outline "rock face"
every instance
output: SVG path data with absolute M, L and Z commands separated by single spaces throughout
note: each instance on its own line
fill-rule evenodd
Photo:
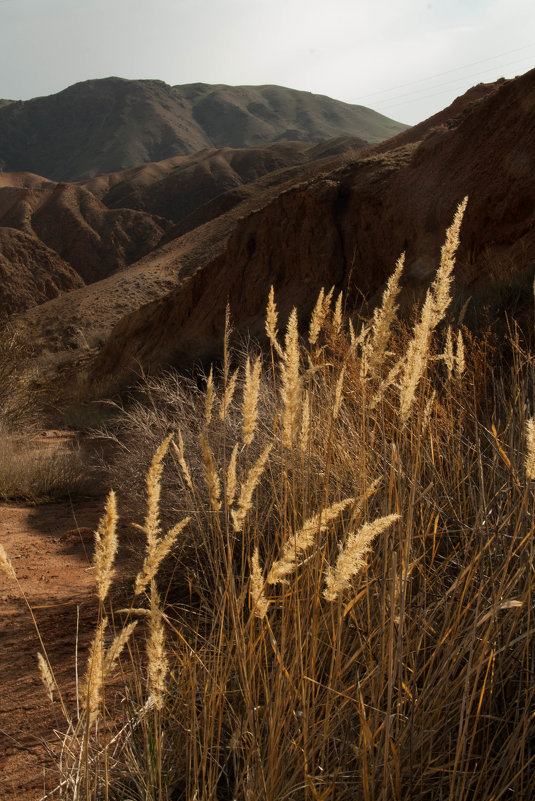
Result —
M 79 181 L 100 173 L 113 172 L 210 148 L 258 146 L 272 141 L 293 140 L 316 142 L 339 136 L 355 136 L 372 143 L 389 138 L 407 127 L 364 107 L 347 104 L 319 95 L 273 86 L 250 87 L 198 84 L 171 87 L 161 81 L 148 80 L 132 81 L 116 78 L 80 82 L 55 95 L 0 105 L 0 169 L 7 171 L 30 171 L 57 181 Z
M 42 303 L 82 286 L 83 282 L 78 274 L 52 250 L 31 236 L 11 228 L 0 228 L 0 319 L 12 314 Z
M 405 282 L 409 299 L 427 286 L 436 268 L 445 231 L 460 200 L 469 194 L 456 270 L 456 292 L 476 295 L 490 284 L 508 283 L 514 274 L 531 283 L 535 260 L 535 75 L 534 71 L 516 79 L 483 88 L 421 128 L 419 142 L 404 133 L 390 143 L 359 153 L 352 163 L 339 163 L 285 191 L 239 221 L 222 252 L 167 297 L 129 315 L 117 324 L 95 365 L 95 374 L 132 375 L 133 365 L 151 370 L 168 363 L 183 364 L 215 355 L 220 345 L 227 299 L 237 328 L 261 334 L 266 297 L 273 283 L 283 313 L 296 303 L 306 315 L 322 284 L 346 290 L 352 298 L 377 296 L 401 251 L 407 251 Z

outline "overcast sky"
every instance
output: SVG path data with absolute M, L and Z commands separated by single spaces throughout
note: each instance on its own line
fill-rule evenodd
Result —
M 128 78 L 157 78 L 174 85 L 195 82 L 238 84 L 276 84 L 321 94 L 370 107 L 404 123 L 414 124 L 443 108 L 472 85 L 521 74 L 535 66 L 535 0 L 0 0 L 0 98 L 22 99 L 51 94 L 82 80 L 113 75 Z

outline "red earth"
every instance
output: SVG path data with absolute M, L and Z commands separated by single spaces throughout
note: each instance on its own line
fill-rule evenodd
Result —
M 38 801 L 58 785 L 57 756 L 66 725 L 58 702 L 51 703 L 40 678 L 37 663 L 37 652 L 43 649 L 28 606 L 32 608 L 40 634 L 69 714 L 76 713 L 76 661 L 82 676 L 85 668 L 86 649 L 94 631 L 97 609 L 92 566 L 93 533 L 103 512 L 104 498 L 84 497 L 72 502 L 66 501 L 44 505 L 0 504 L 0 539 L 16 571 L 18 584 L 0 572 L 0 674 L 2 686 L 0 697 L 0 800 L 5 801 Z M 123 524 L 118 531 L 121 544 L 125 545 L 133 529 Z M 128 548 L 121 547 L 118 559 L 121 573 L 128 559 Z

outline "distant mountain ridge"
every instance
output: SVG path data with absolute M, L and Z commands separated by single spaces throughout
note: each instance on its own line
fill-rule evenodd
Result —
M 323 96 L 277 86 L 232 86 L 197 83 L 174 87 L 157 80 L 130 80 L 112 77 L 78 83 L 54 95 L 23 101 L 0 101 L 0 169 L 9 172 L 26 171 L 59 181 L 81 181 L 101 173 L 121 171 L 141 164 L 193 153 L 208 148 L 242 148 L 283 141 L 319 142 L 339 136 L 357 137 L 373 144 L 394 136 L 409 127 L 365 107 L 352 105 Z

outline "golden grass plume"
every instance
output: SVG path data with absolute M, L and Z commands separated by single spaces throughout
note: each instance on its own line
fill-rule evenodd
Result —
M 340 516 L 343 511 L 356 500 L 352 496 L 333 504 L 308 518 L 301 527 L 290 536 L 283 549 L 281 558 L 273 563 L 268 574 L 267 583 L 273 585 L 283 582 L 294 570 L 297 565 L 297 560 L 314 544 L 316 537 L 326 529 L 330 523 Z
M 156 709 L 161 710 L 163 706 L 166 681 L 169 665 L 165 647 L 165 636 L 161 604 L 155 581 L 152 579 L 150 592 L 151 602 L 151 613 L 149 625 L 149 637 L 147 641 L 148 681 L 149 692 Z
M 328 601 L 335 601 L 343 591 L 349 587 L 351 580 L 362 568 L 365 564 L 365 556 L 368 552 L 374 539 L 400 518 L 400 514 L 391 514 L 378 519 L 371 523 L 365 524 L 356 531 L 350 533 L 342 550 L 338 556 L 334 567 L 326 567 L 324 597 Z
M 118 548 L 117 525 L 118 517 L 115 491 L 111 490 L 106 501 L 104 514 L 100 520 L 95 535 L 95 549 L 93 562 L 95 569 L 95 578 L 97 586 L 97 595 L 101 603 L 106 599 L 114 576 L 113 564 Z

